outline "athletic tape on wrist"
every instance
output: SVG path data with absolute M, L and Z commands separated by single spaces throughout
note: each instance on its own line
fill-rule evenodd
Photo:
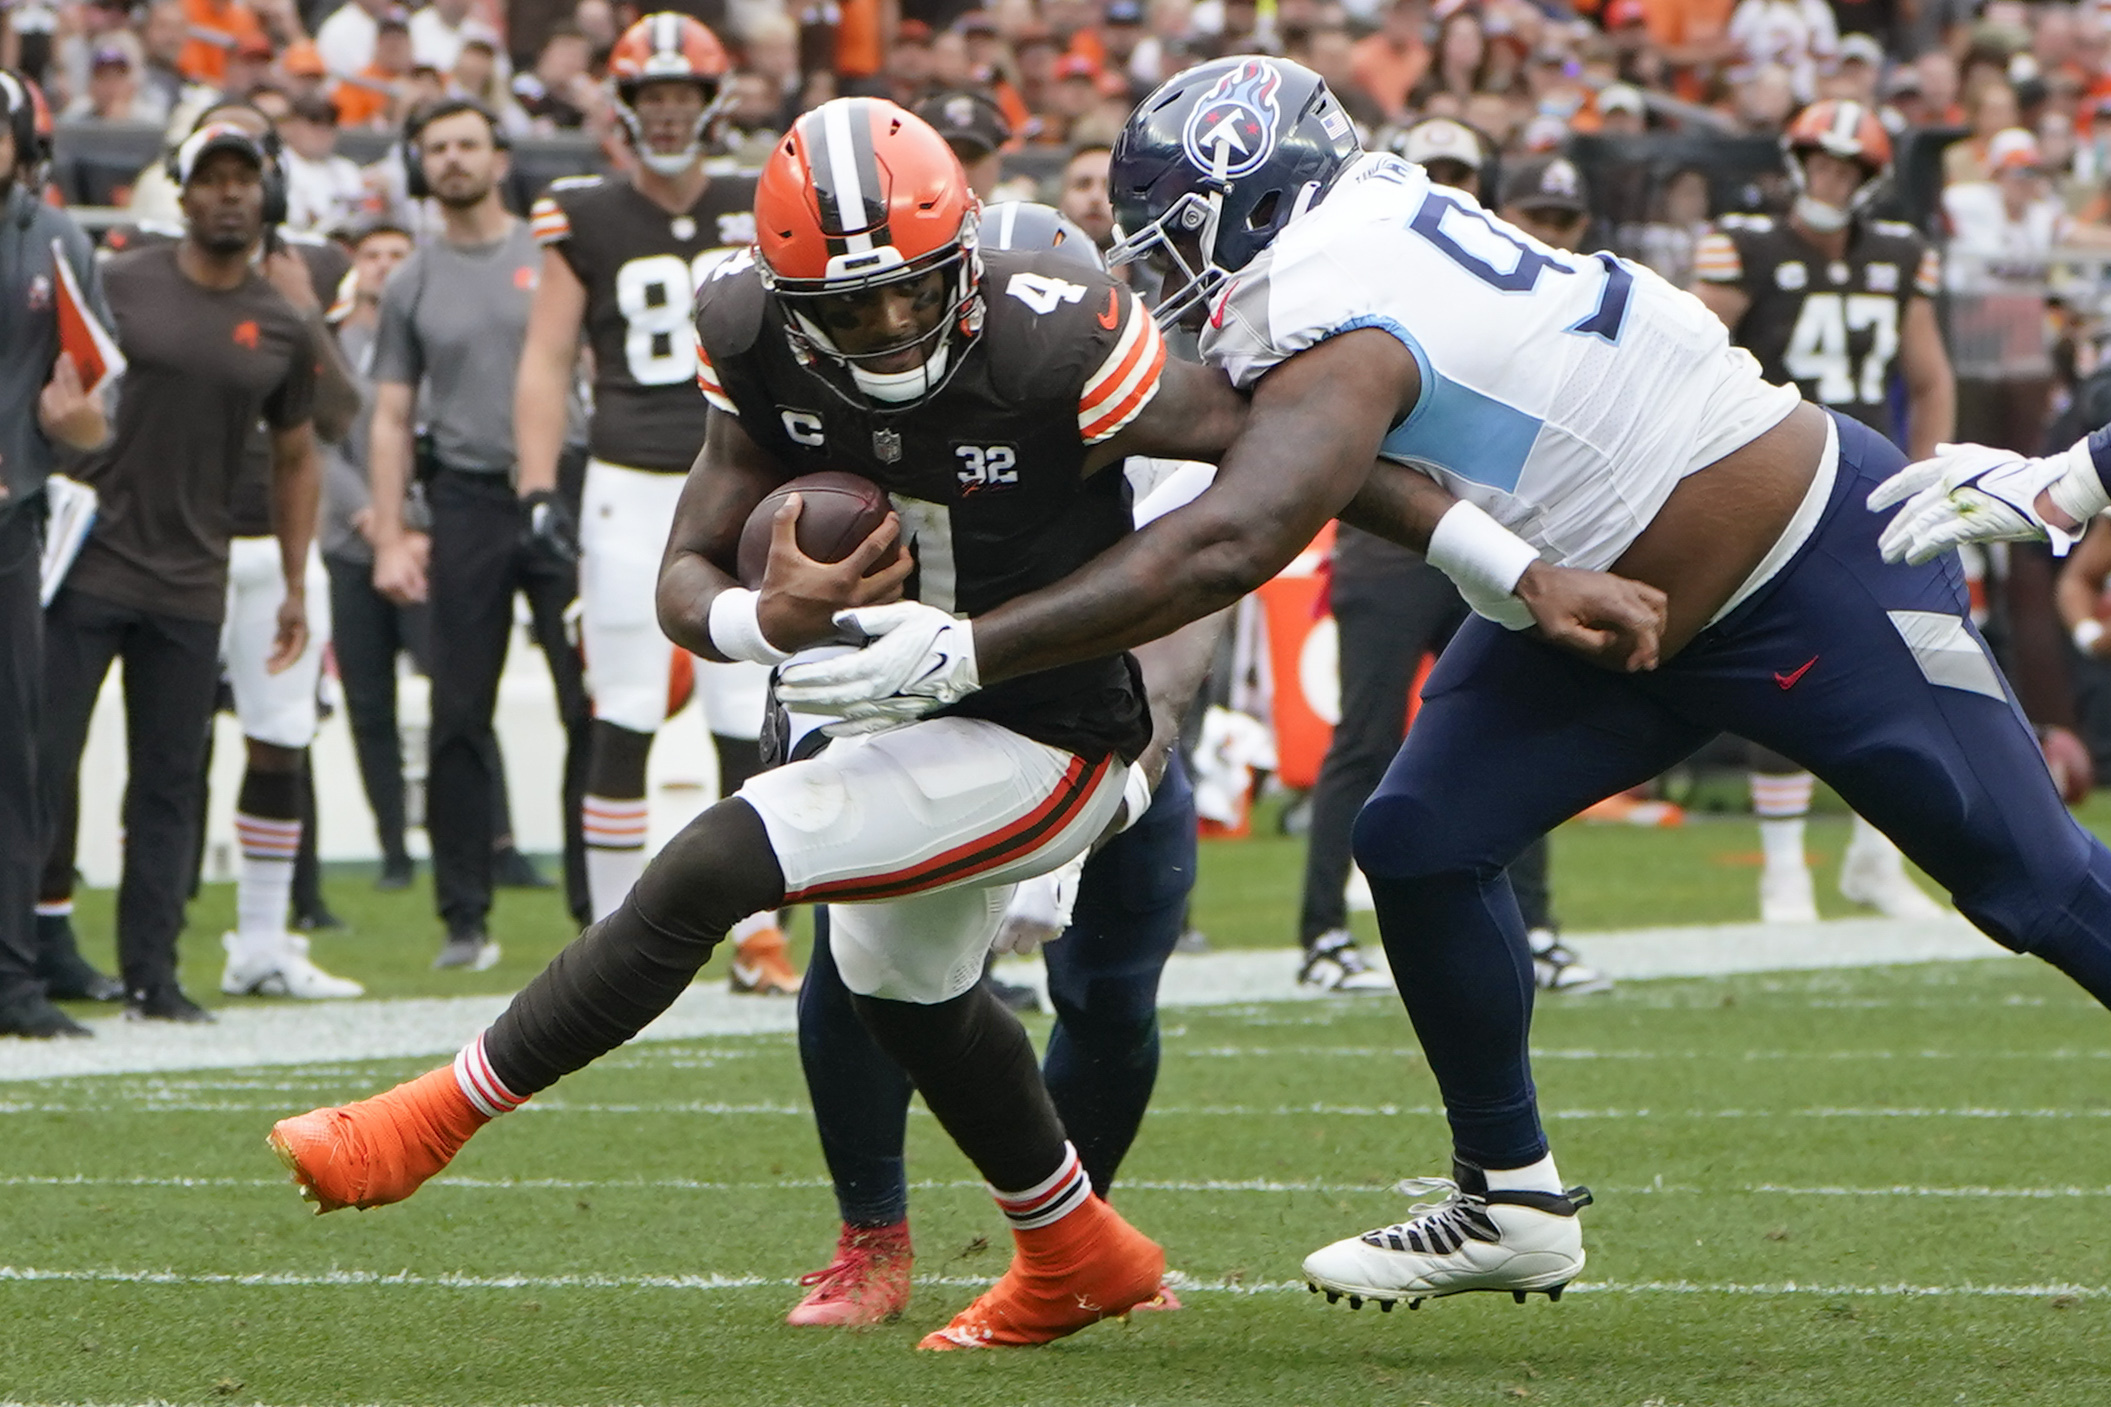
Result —
M 1125 813 L 1124 819 L 1117 833 L 1124 832 L 1139 822 L 1152 803 L 1153 786 L 1141 762 L 1131 765 L 1123 790 Z
M 727 588 L 714 598 L 707 617 L 707 630 L 713 645 L 731 659 L 771 666 L 780 664 L 792 658 L 792 652 L 777 649 L 763 634 L 758 617 L 759 592 L 744 588 Z
M 1474 504 L 1461 501 L 1445 513 L 1432 533 L 1426 559 L 1461 588 L 1463 593 L 1484 598 L 1510 597 L 1526 569 L 1539 559 L 1537 551 Z
M 2086 438 L 2061 455 L 2068 465 L 2065 472 L 2047 488 L 2052 503 L 2084 527 L 2095 516 L 2111 506 L 2111 494 L 2107 494 L 2090 450 L 2090 440 Z
M 2078 651 L 2085 656 L 2093 656 L 2095 644 L 2105 635 L 2106 627 L 2103 622 L 2093 618 L 2087 618 L 2074 625 L 2072 632 L 2072 639 Z

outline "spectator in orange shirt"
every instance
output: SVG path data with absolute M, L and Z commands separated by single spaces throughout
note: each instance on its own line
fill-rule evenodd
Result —
M 388 126 L 393 124 L 400 94 L 405 90 L 412 65 L 412 47 L 408 24 L 399 11 L 379 21 L 373 59 L 358 75 L 340 81 L 332 97 L 343 127 Z
M 1430 66 L 1431 54 L 1423 36 L 1428 18 L 1424 0 L 1395 0 L 1378 31 L 1355 43 L 1351 66 L 1357 85 L 1379 105 L 1389 122 L 1402 123 L 1409 115 L 1408 97 Z
M 1706 78 L 1714 67 L 1734 57 L 1735 46 L 1728 34 L 1728 25 L 1736 0 L 1645 0 L 1645 16 L 1651 40 L 1665 61 L 1677 70 L 1673 84 L 1679 97 L 1698 102 L 1705 96 Z
M 183 0 L 183 14 L 191 34 L 177 63 L 185 78 L 217 89 L 224 86 L 228 56 L 243 39 L 255 39 L 270 43 L 255 13 L 241 0 Z

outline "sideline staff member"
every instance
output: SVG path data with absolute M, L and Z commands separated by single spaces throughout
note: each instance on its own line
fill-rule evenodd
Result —
M 45 514 L 44 481 L 51 469 L 53 441 L 88 451 L 107 438 L 107 423 L 99 398 L 84 394 L 71 356 L 61 352 L 56 310 L 55 240 L 96 317 L 111 326 L 90 242 L 69 217 L 39 200 L 49 137 L 28 79 L 0 68 L 0 1035 L 79 1036 L 89 1032 L 51 1004 L 38 974 L 33 912 L 39 857 L 35 772 L 42 620 L 39 598 L 39 563 Z
M 117 912 L 118 944 L 129 1015 L 183 1021 L 210 1020 L 178 987 L 175 958 L 202 804 L 203 756 L 219 673 L 219 644 L 227 592 L 231 495 L 244 464 L 244 445 L 261 417 L 271 431 L 273 516 L 286 588 L 268 669 L 284 669 L 306 645 L 305 574 L 321 479 L 311 419 L 320 351 L 310 325 L 249 261 L 263 228 L 265 155 L 257 138 L 233 125 L 212 123 L 182 142 L 175 159 L 186 232 L 182 242 L 118 255 L 105 268 L 105 281 L 128 371 L 114 441 L 82 470 L 101 498 L 97 523 L 46 616 L 44 718 L 38 766 L 46 806 L 77 767 L 98 692 L 114 658 L 123 658 L 129 773 L 123 815 L 127 844 Z
M 372 370 L 375 391 L 369 455 L 375 588 L 400 604 L 429 598 L 436 636 L 431 654 L 432 708 L 426 825 L 433 846 L 436 899 L 448 935 L 433 966 L 485 970 L 501 956 L 485 925 L 492 901 L 494 831 L 492 719 L 512 629 L 514 594 L 527 595 L 538 641 L 550 666 L 567 740 L 565 799 L 568 890 L 583 872 L 578 836 L 590 714 L 579 661 L 562 619 L 576 592 L 576 547 L 554 499 L 534 518 L 514 490 L 513 390 L 542 256 L 526 225 L 505 211 L 498 190 L 509 164 L 493 115 L 470 100 L 452 100 L 435 106 L 411 131 L 411 155 L 446 220 L 443 238 L 427 243 L 396 271 L 384 292 Z M 413 453 L 412 426 L 423 418 L 439 465 L 428 484 L 431 524 L 429 563 L 403 525 L 402 506 Z

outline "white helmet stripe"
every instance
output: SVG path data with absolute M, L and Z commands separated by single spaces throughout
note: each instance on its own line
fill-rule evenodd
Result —
M 653 46 L 656 56 L 671 52 L 680 55 L 681 41 L 680 15 L 672 11 L 661 11 L 653 16 L 654 27 Z
M 850 121 L 853 110 L 861 120 L 866 116 L 862 105 L 844 102 L 824 104 L 820 110 L 831 179 L 829 185 L 844 229 L 864 224 L 866 204 Z M 846 250 L 850 253 L 866 253 L 873 248 L 870 233 L 857 233 L 846 236 Z

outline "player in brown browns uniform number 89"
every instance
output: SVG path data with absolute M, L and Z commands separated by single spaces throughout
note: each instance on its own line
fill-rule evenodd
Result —
M 1909 224 L 1871 218 L 1867 212 L 1889 178 L 1892 144 L 1872 110 L 1852 101 L 1826 100 L 1806 108 L 1782 136 L 1785 159 L 1798 194 L 1787 216 L 1729 215 L 1697 247 L 1694 291 L 1729 327 L 1733 341 L 1754 353 L 1768 381 L 1796 383 L 1805 398 L 1856 418 L 1894 441 L 1901 441 L 1892 408 L 1894 368 L 1905 384 L 1908 457 L 1923 460 L 1954 433 L 1955 386 L 1931 300 L 1940 287 L 1937 255 Z M 1767 854 L 1760 887 L 1762 919 L 1805 922 L 1817 918 L 1814 889 L 1804 850 L 1804 831 L 1814 780 L 1785 759 L 1759 750 L 1752 759 L 1751 787 Z M 1905 876 L 1896 847 L 1858 816 L 1840 876 L 1843 895 L 1896 917 L 1927 917 L 1939 908 Z
M 520 493 L 534 505 L 553 490 L 565 428 L 565 404 L 582 329 L 593 354 L 593 407 L 579 537 L 582 647 L 593 714 L 583 824 L 592 917 L 603 917 L 617 905 L 643 869 L 647 831 L 646 779 L 649 750 L 669 710 L 671 669 L 686 670 L 653 618 L 654 575 L 684 476 L 703 438 L 707 406 L 697 392 L 691 309 L 696 285 L 711 265 L 754 239 L 752 178 L 707 175 L 702 164 L 729 63 L 711 30 L 680 13 L 660 12 L 641 19 L 622 35 L 609 60 L 616 104 L 636 165 L 627 177 L 562 179 L 533 205 L 530 226 L 545 252 L 517 385 L 516 420 Z M 752 665 L 705 665 L 696 672 L 718 753 L 722 791 L 729 794 L 755 767 L 766 674 Z M 757 915 L 736 932 L 735 990 L 789 993 L 798 985 L 772 915 Z
M 714 408 L 660 574 L 660 617 L 675 641 L 707 657 L 776 661 L 834 638 L 837 611 L 911 590 L 896 610 L 978 610 L 1056 582 L 1130 531 L 1122 460 L 1131 453 L 1213 461 L 1243 424 L 1244 404 L 1220 373 L 1170 359 L 1147 310 L 1114 279 L 1051 255 L 979 252 L 975 205 L 958 161 L 932 128 L 887 101 L 844 98 L 805 114 L 771 156 L 757 192 L 758 250 L 717 268 L 698 297 L 699 379 Z M 791 899 L 831 904 L 831 951 L 863 1022 L 989 1184 L 1015 1235 L 1015 1258 L 1001 1280 L 922 1346 L 941 1349 L 1044 1343 L 1157 1296 L 1164 1254 L 1097 1196 L 1055 1113 L 1024 1028 L 978 980 L 1014 882 L 1054 871 L 1150 801 L 1136 759 L 1152 731 L 1132 660 L 1114 653 L 996 684 L 962 708 L 837 742 L 819 755 L 762 773 L 701 816 L 655 858 L 625 902 L 562 954 L 455 1063 L 374 1098 L 281 1121 L 271 1138 L 320 1206 L 377 1205 L 410 1195 L 483 1122 L 626 1041 L 676 998 L 737 918 Z M 793 502 L 780 509 L 761 593 L 735 585 L 736 548 L 749 513 L 778 484 L 824 466 L 860 472 L 890 491 L 899 513 L 839 565 L 820 565 L 797 551 Z M 900 529 L 914 551 L 868 577 Z

